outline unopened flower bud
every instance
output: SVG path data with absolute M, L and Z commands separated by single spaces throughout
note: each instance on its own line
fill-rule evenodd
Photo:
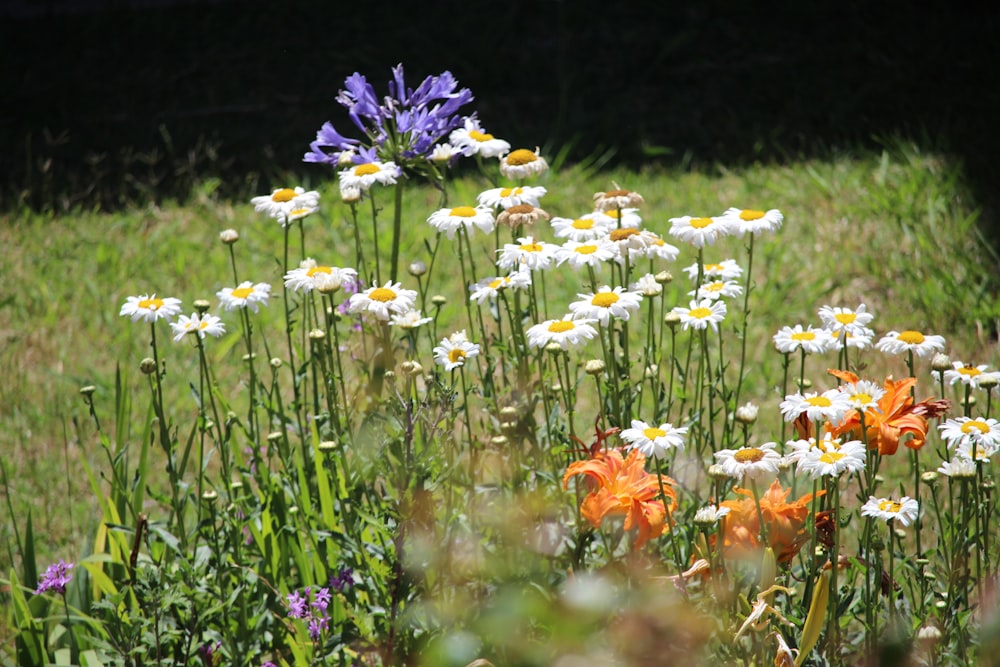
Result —
M 384 378 L 391 381 L 395 379 L 395 373 L 394 371 L 390 371 L 386 370 L 384 374 Z
M 357 203 L 361 198 L 361 192 L 360 188 L 352 186 L 347 186 L 340 189 L 342 201 L 346 203 Z
M 283 363 L 280 358 L 275 357 L 271 358 L 269 362 L 271 367 L 276 369 L 281 367 Z
M 988 390 L 1000 385 L 1000 379 L 995 374 L 987 373 L 982 376 L 979 380 L 979 387 Z
M 446 303 L 448 299 L 444 296 L 439 294 L 432 296 L 431 301 L 435 306 L 440 307 Z
M 585 371 L 588 375 L 597 376 L 603 373 L 606 367 L 604 362 L 599 359 L 591 359 L 586 362 L 584 368 Z
M 251 360 L 256 358 L 256 354 L 254 353 L 246 353 L 248 354 L 243 354 L 241 359 L 245 363 L 249 363 Z
M 977 405 L 977 400 L 974 395 L 970 395 L 964 400 L 964 404 L 968 407 L 972 408 L 971 407 Z
M 142 359 L 139 366 L 142 373 L 148 375 L 154 373 L 156 370 L 156 362 L 153 358 L 146 358 Z
M 89 397 L 88 398 L 94 394 L 96 390 L 96 386 L 92 385 L 87 385 L 79 388 L 79 393 L 85 397 Z
M 947 370 L 952 370 L 953 367 L 949 357 L 942 353 L 938 353 L 933 356 L 931 363 L 931 369 L 940 373 Z
M 509 443 L 509 439 L 504 435 L 498 435 L 491 438 L 491 444 L 496 447 L 503 447 Z
M 554 342 L 545 345 L 545 351 L 553 355 L 557 355 L 564 351 L 561 344 Z
M 427 265 L 422 261 L 416 261 L 411 263 L 408 267 L 408 271 L 411 275 L 415 277 L 419 277 L 423 275 L 427 272 Z
M 657 377 L 658 373 L 658 364 L 651 364 L 644 369 L 644 377 L 647 379 L 651 379 Z
M 201 497 L 203 501 L 209 502 L 213 502 L 218 499 L 218 495 L 216 491 L 209 489 L 203 492 Z
M 758 417 L 759 407 L 749 402 L 736 409 L 735 418 L 737 422 L 745 425 L 749 425 L 755 423 Z
M 672 274 L 668 271 L 662 271 L 655 274 L 654 278 L 656 282 L 662 285 L 672 282 L 673 278 Z
M 308 335 L 310 340 L 319 341 L 325 339 L 326 333 L 321 329 L 312 329 Z
M 318 449 L 323 452 L 330 452 L 334 450 L 338 447 L 338 443 L 335 441 L 325 440 L 327 441 L 321 441 L 318 445 Z
M 277 442 L 283 439 L 284 435 L 282 432 L 278 431 L 276 432 L 272 432 L 267 435 L 267 441 L 271 443 Z
M 672 311 L 665 314 L 664 319 L 664 324 L 674 329 L 682 321 L 681 316 L 677 313 Z
M 232 245 L 239 240 L 239 233 L 234 229 L 228 229 L 221 231 L 219 237 L 221 242 L 228 245 Z
M 930 645 L 935 644 L 940 641 L 942 637 L 942 633 L 940 629 L 933 625 L 927 625 L 920 628 L 917 633 L 916 638 L 918 642 Z
M 550 386 L 550 391 L 554 393 L 558 393 L 558 392 L 562 391 L 562 385 L 559 383 L 555 383 Z
M 230 487 L 233 490 L 238 490 L 242 489 L 244 483 L 240 480 L 235 480 L 231 482 Z
M 400 369 L 406 376 L 414 376 L 419 374 L 423 371 L 423 367 L 416 361 L 409 360 L 404 362 L 400 365 Z
M 921 480 L 928 484 L 932 484 L 936 483 L 939 474 L 935 471 L 928 471 L 921 474 Z
M 720 464 L 714 464 L 708 467 L 708 476 L 716 481 L 722 481 L 730 478 L 729 474 L 725 470 Z
M 516 419 L 518 415 L 518 409 L 513 406 L 506 406 L 500 410 L 500 416 L 502 421 L 508 421 L 512 419 Z
M 203 299 L 199 299 L 194 301 L 193 305 L 197 313 L 202 314 L 206 313 L 211 307 L 211 303 L 207 300 Z
M 811 380 L 807 378 L 801 378 L 800 383 L 799 381 L 800 390 L 805 390 L 810 388 L 814 385 Z

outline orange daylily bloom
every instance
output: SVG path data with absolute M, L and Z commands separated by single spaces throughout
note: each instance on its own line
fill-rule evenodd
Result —
M 882 456 L 896 453 L 901 438 L 908 434 L 913 436 L 903 443 L 911 449 L 918 450 L 924 445 L 929 426 L 928 419 L 943 415 L 949 409 L 949 402 L 945 400 L 927 399 L 915 404 L 910 392 L 917 382 L 916 378 L 906 378 L 896 381 L 890 375 L 884 382 L 885 393 L 877 402 L 877 407 L 869 407 L 864 414 L 864 429 L 869 449 L 877 448 Z M 833 436 L 838 437 L 846 433 L 852 433 L 859 439 L 862 435 L 862 418 L 858 410 L 853 410 L 845 416 L 844 422 L 830 430 Z M 846 382 L 858 382 L 858 376 L 848 371 L 830 370 L 829 373 Z
M 723 501 L 719 506 L 731 509 L 725 520 L 724 546 L 728 556 L 757 553 L 763 548 L 759 543 L 761 516 L 766 526 L 767 538 L 778 562 L 791 561 L 810 537 L 805 525 L 811 514 L 807 504 L 816 497 L 823 495 L 825 491 L 804 495 L 792 502 L 786 502 L 792 489 L 783 489 L 776 479 L 760 499 L 760 517 L 751 490 L 736 487 L 733 492 L 747 497 L 743 499 Z
M 581 504 L 581 513 L 595 527 L 599 527 L 605 517 L 611 515 L 625 515 L 624 529 L 637 528 L 638 532 L 634 545 L 637 550 L 651 538 L 664 533 L 666 512 L 663 501 L 656 498 L 660 495 L 660 485 L 657 475 L 649 473 L 644 468 L 646 457 L 635 448 L 624 458 L 619 450 L 612 448 L 599 457 L 572 463 L 566 470 L 563 480 L 564 488 L 568 487 L 569 478 L 574 475 L 585 474 L 592 480 L 593 489 Z M 662 479 L 664 495 L 671 500 L 670 511 L 675 511 L 677 507 L 676 494 L 673 488 L 674 480 L 664 475 Z

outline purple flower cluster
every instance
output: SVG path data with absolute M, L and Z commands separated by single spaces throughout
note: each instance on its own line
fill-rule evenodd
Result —
M 331 600 L 329 588 L 319 588 L 314 592 L 307 586 L 302 592 L 294 591 L 286 596 L 289 618 L 298 618 L 307 622 L 309 634 L 313 641 L 318 641 L 324 631 L 328 628 L 329 622 L 328 606 Z
M 345 88 L 338 93 L 337 102 L 346 108 L 351 121 L 366 137 L 369 146 L 363 146 L 361 141 L 343 136 L 328 122 L 324 123 L 310 149 L 304 156 L 304 161 L 338 165 L 342 154 L 346 152 L 356 164 L 371 162 L 378 156 L 386 162 L 429 157 L 435 145 L 448 136 L 451 131 L 463 125 L 466 118 L 458 115 L 459 108 L 473 100 L 472 92 L 466 88 L 458 88 L 458 82 L 450 72 L 446 71 L 437 76 L 427 76 L 416 89 L 406 88 L 402 64 L 392 69 L 393 77 L 389 84 L 389 93 L 380 104 L 373 87 L 364 76 L 356 72 L 345 80 Z
M 202 645 L 198 650 L 198 653 L 206 667 L 214 667 L 220 662 L 222 657 L 220 652 L 222 647 L 221 642 L 216 642 L 213 644 L 207 643 Z
M 50 565 L 43 574 L 36 589 L 35 594 L 41 594 L 50 591 L 54 591 L 61 595 L 65 595 L 67 586 L 73 577 L 70 571 L 75 565 L 72 563 L 67 563 L 60 559 L 58 563 Z
M 339 592 L 343 592 L 353 586 L 354 582 L 353 577 L 353 570 L 349 567 L 343 566 L 337 575 L 330 577 L 329 586 Z

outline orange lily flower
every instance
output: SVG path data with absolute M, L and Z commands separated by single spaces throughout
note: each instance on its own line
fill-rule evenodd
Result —
M 928 419 L 940 416 L 948 411 L 949 403 L 945 400 L 927 399 L 915 404 L 909 390 L 917 384 L 917 379 L 912 377 L 894 381 L 890 375 L 884 382 L 885 393 L 877 402 L 877 407 L 869 407 L 864 414 L 863 424 L 869 449 L 877 448 L 882 456 L 896 453 L 901 438 L 908 434 L 912 436 L 904 442 L 905 446 L 915 450 L 921 449 L 925 442 L 928 429 Z M 850 432 L 861 438 L 862 418 L 857 409 L 846 414 L 843 422 L 832 429 L 832 436 L 837 437 Z M 846 382 L 858 382 L 858 376 L 848 371 L 829 370 L 831 374 Z
M 724 501 L 720 506 L 731 509 L 725 520 L 724 545 L 728 555 L 739 555 L 759 552 L 763 548 L 759 543 L 761 516 L 767 528 L 768 546 L 772 548 L 779 563 L 791 561 L 810 537 L 804 526 L 811 515 L 807 504 L 816 497 L 823 495 L 825 491 L 804 495 L 792 502 L 787 502 L 791 489 L 783 489 L 776 479 L 760 499 L 760 517 L 751 490 L 735 487 L 734 492 L 747 497 L 743 499 Z
M 593 489 L 581 504 L 581 513 L 595 528 L 599 527 L 605 517 L 611 515 L 625 515 L 624 529 L 638 528 L 638 533 L 633 547 L 639 549 L 651 538 L 664 533 L 666 512 L 663 501 L 656 498 L 660 495 L 660 484 L 657 475 L 649 473 L 644 468 L 646 457 L 635 448 L 624 458 L 619 450 L 612 448 L 599 457 L 572 463 L 564 473 L 563 486 L 567 489 L 570 476 L 585 473 L 592 481 Z M 677 509 L 676 494 L 672 486 L 675 482 L 667 476 L 662 477 L 664 495 L 671 500 L 670 512 Z

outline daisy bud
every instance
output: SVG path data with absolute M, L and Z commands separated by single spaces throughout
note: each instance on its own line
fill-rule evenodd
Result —
M 561 391 L 563 386 L 559 383 L 555 383 L 550 386 L 550 391 L 553 393 L 557 393 Z
M 218 499 L 218 495 L 216 491 L 210 489 L 203 492 L 201 497 L 203 501 L 209 502 L 213 502 Z
M 517 428 L 517 421 L 505 421 L 500 424 L 501 431 L 508 433 L 512 433 L 516 432 Z
M 235 480 L 231 483 L 230 488 L 233 490 L 238 490 L 242 489 L 244 483 L 240 480 Z
M 757 406 L 749 402 L 744 405 L 737 408 L 735 415 L 735 420 L 739 423 L 746 425 L 752 424 L 757 420 L 759 410 Z
M 310 340 L 319 341 L 323 340 L 326 335 L 324 331 L 320 329 L 314 329 L 309 332 L 309 336 Z
M 586 362 L 584 369 L 588 375 L 597 376 L 603 373 L 606 367 L 604 361 L 597 359 L 591 359 Z
M 674 328 L 681 323 L 682 319 L 678 313 L 672 311 L 667 313 L 664 317 L 664 324 L 672 328 Z
M 219 237 L 221 242 L 228 245 L 232 245 L 239 240 L 239 233 L 234 229 L 228 229 L 221 231 Z
M 949 604 L 948 601 L 944 600 L 938 600 L 939 601 L 935 602 L 935 608 L 942 610 L 947 608 Z
M 270 359 L 269 363 L 272 368 L 277 369 L 281 367 L 283 363 L 280 358 L 275 357 L 275 358 Z
M 346 203 L 357 203 L 361 198 L 361 191 L 359 187 L 353 186 L 348 186 L 340 189 L 342 201 Z
M 94 394 L 97 388 L 93 385 L 87 385 L 80 388 L 79 393 L 83 396 L 88 398 Z
M 409 360 L 404 362 L 400 365 L 400 369 L 406 376 L 414 376 L 419 374 L 423 371 L 423 367 L 416 361 Z
M 339 152 L 337 163 L 337 167 L 344 168 L 353 166 L 353 157 L 355 156 L 355 152 L 352 148 Z
M 295 505 L 288 507 L 288 513 L 291 515 L 297 514 L 299 511 L 299 507 Z
M 338 443 L 335 441 L 326 440 L 319 443 L 318 449 L 323 452 L 332 452 L 338 447 Z
M 661 271 L 654 276 L 655 281 L 661 285 L 671 283 L 673 279 L 672 273 L 666 271 Z
M 651 379 L 657 377 L 658 371 L 658 365 L 654 364 L 651 364 L 644 369 L 644 377 L 647 379 Z
M 253 359 L 255 359 L 257 355 L 254 353 L 249 353 L 242 355 L 242 358 L 241 358 L 244 363 L 248 363 Z
M 215 427 L 215 423 L 212 419 L 207 419 L 202 427 L 202 431 L 209 431 L 213 428 Z
M 427 265 L 422 261 L 415 261 L 408 266 L 408 271 L 411 275 L 415 277 L 419 277 L 423 275 L 427 272 Z
M 716 481 L 729 480 L 730 476 L 720 464 L 712 464 L 708 470 L 708 476 Z
M 808 389 L 812 387 L 812 381 L 807 378 L 802 378 L 799 383 L 800 390 L 804 390 Z
M 491 438 L 491 444 L 496 447 L 503 447 L 509 443 L 509 439 L 504 435 L 498 435 Z
M 922 481 L 928 484 L 932 484 L 936 483 L 938 477 L 938 473 L 934 471 L 930 471 L 922 473 L 921 478 Z
M 933 572 L 928 570 L 923 573 L 923 576 L 925 580 L 932 581 L 936 581 L 937 577 Z
M 545 351 L 548 352 L 554 356 L 556 356 L 563 351 L 562 346 L 558 343 L 553 342 L 545 346 Z
M 148 357 L 143 359 L 142 359 L 139 366 L 142 373 L 147 375 L 151 374 L 156 371 L 156 363 L 154 359 Z
M 939 372 L 939 373 L 948 370 L 952 370 L 953 367 L 949 357 L 942 353 L 937 353 L 932 357 L 931 366 L 932 370 Z
M 200 314 L 205 314 L 210 308 L 211 304 L 208 300 L 200 299 L 195 301 L 194 301 L 193 305 L 196 312 Z
M 266 439 L 270 443 L 275 443 L 283 439 L 284 435 L 281 431 L 277 432 L 272 432 L 268 434 Z
M 979 387 L 987 390 L 991 389 L 999 384 L 1000 384 L 1000 379 L 996 375 L 990 374 L 984 374 L 979 380 Z
M 447 301 L 447 298 L 444 296 L 439 294 L 432 296 L 431 301 L 435 306 L 440 307 L 444 305 Z
M 970 408 L 976 405 L 977 404 L 977 400 L 975 396 L 973 395 L 969 395 L 967 399 L 964 402 L 965 405 Z
M 983 482 L 981 487 L 985 493 L 990 494 L 994 490 L 995 486 L 995 481 L 989 478 L 985 478 Z
M 920 628 L 917 633 L 916 637 L 917 641 L 928 646 L 933 645 L 940 641 L 942 637 L 942 633 L 940 629 L 933 625 L 928 625 Z
M 384 374 L 384 379 L 392 381 L 395 377 L 395 372 L 393 371 L 386 371 Z
M 503 421 L 509 421 L 517 418 L 518 414 L 517 408 L 513 406 L 506 406 L 500 410 L 500 416 Z

